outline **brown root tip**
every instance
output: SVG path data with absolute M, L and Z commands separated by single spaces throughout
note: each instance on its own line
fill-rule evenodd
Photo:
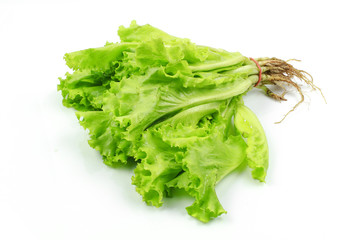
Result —
M 296 89 L 299 94 L 301 98 L 294 106 L 291 110 L 288 111 L 285 115 L 280 121 L 275 123 L 280 123 L 304 101 L 304 95 L 302 89 L 299 84 L 294 81 L 296 78 L 304 82 L 306 86 L 310 86 L 313 90 L 317 90 L 320 92 L 326 103 L 326 100 L 320 88 L 319 88 L 313 83 L 313 79 L 311 75 L 305 71 L 296 69 L 292 65 L 287 62 L 292 61 L 300 61 L 295 59 L 291 59 L 287 61 L 275 58 L 259 58 L 258 62 L 263 70 L 262 80 L 257 88 L 263 89 L 266 95 L 280 101 L 285 101 L 284 95 L 289 92 L 285 86 L 290 86 Z M 275 85 L 281 87 L 283 91 L 282 95 L 278 95 L 274 93 L 268 88 L 264 85 Z

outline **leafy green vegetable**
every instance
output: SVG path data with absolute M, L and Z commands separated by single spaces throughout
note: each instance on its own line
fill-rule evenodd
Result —
M 263 129 L 259 121 L 254 113 L 248 108 L 243 104 L 239 104 L 235 115 L 234 122 L 237 129 L 243 137 L 247 139 L 247 146 L 246 150 L 247 160 L 247 165 L 253 169 L 252 174 L 253 178 L 263 182 L 265 181 L 266 173 L 268 166 L 268 156 L 269 158 L 268 147 L 266 137 Z
M 196 45 L 189 40 L 175 37 L 149 25 L 139 26 L 134 20 L 128 28 L 121 26 L 118 31 L 121 43 L 107 43 L 104 47 L 88 49 L 65 54 L 64 59 L 74 73 L 66 73 L 65 78 L 61 78 L 58 87 L 62 94 L 64 106 L 74 108 L 81 125 L 90 132 L 89 145 L 100 152 L 106 165 L 118 166 L 134 160 L 137 164 L 132 180 L 138 192 L 146 203 L 158 207 L 163 204 L 164 197 L 168 196 L 176 189 L 183 189 L 196 200 L 187 208 L 188 214 L 202 221 L 206 222 L 226 212 L 219 202 L 215 189 L 217 183 L 244 163 L 252 169 L 252 177 L 264 183 L 268 166 L 268 146 L 262 126 L 254 114 L 243 103 L 242 96 L 253 88 L 255 84 L 269 96 L 282 101 L 283 95 L 277 95 L 264 85 L 267 84 L 283 86 L 279 83 L 291 84 L 299 90 L 298 86 L 291 78 L 296 76 L 310 83 L 301 72 L 282 60 L 271 58 L 256 59 L 259 66 L 253 61 L 237 52 L 230 52 L 220 49 Z M 262 81 L 258 83 L 260 76 L 259 65 L 262 71 Z

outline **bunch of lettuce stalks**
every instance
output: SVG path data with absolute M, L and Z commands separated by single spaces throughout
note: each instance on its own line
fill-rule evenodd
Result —
M 263 90 L 265 94 L 277 100 L 286 100 L 284 96 L 290 86 L 300 92 L 301 100 L 292 110 L 296 108 L 304 99 L 300 86 L 292 79 L 297 78 L 313 88 L 317 88 L 305 72 L 298 70 L 283 60 L 272 58 L 249 59 L 237 52 L 230 52 L 205 46 L 196 45 L 189 40 L 172 36 L 150 25 L 138 26 L 134 20 L 128 28 L 121 26 L 118 31 L 121 43 L 107 43 L 104 47 L 88 49 L 65 54 L 66 63 L 73 71 L 60 80 L 58 87 L 62 94 L 64 106 L 74 108 L 81 125 L 90 132 L 89 145 L 100 152 L 105 164 L 117 167 L 132 162 L 137 162 L 132 182 L 147 204 L 158 207 L 163 204 L 164 197 L 172 196 L 174 190 L 182 189 L 195 199 L 193 204 L 185 209 L 189 214 L 201 221 L 206 222 L 226 212 L 220 203 L 215 191 L 216 184 L 241 165 L 246 165 L 252 169 L 252 178 L 265 182 L 269 154 L 267 141 L 262 127 L 255 114 L 245 106 L 242 97 L 249 91 L 255 87 Z M 270 90 L 272 85 L 284 90 L 282 94 L 278 94 Z

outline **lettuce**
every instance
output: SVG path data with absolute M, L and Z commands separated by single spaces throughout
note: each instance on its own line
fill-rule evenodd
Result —
M 147 204 L 158 207 L 162 205 L 165 198 L 178 189 L 182 189 L 194 198 L 194 203 L 187 208 L 188 214 L 202 221 L 206 222 L 226 212 L 216 196 L 216 184 L 244 163 L 252 168 L 252 177 L 264 183 L 268 166 L 268 147 L 264 131 L 254 113 L 243 104 L 242 97 L 260 80 L 259 68 L 255 62 L 237 52 L 230 52 L 220 49 L 196 45 L 189 40 L 172 36 L 149 25 L 140 26 L 133 22 L 128 28 L 121 26 L 118 31 L 121 43 L 107 43 L 104 47 L 88 49 L 65 54 L 64 59 L 73 72 L 60 79 L 58 87 L 63 97 L 63 105 L 77 110 L 76 115 L 84 128 L 89 130 L 89 145 L 101 153 L 104 163 L 110 166 L 121 166 L 130 161 L 136 163 L 132 182 Z M 281 66 L 273 59 L 259 59 L 260 66 L 264 66 L 263 82 L 258 87 L 263 90 L 266 83 L 274 84 L 280 79 L 275 79 L 281 72 Z

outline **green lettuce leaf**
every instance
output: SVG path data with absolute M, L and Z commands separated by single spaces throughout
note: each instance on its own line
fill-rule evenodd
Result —
M 108 44 L 103 47 L 97 48 L 93 48 L 87 49 L 65 54 L 64 58 L 67 64 L 71 69 L 76 70 L 104 70 L 109 69 L 113 61 L 121 60 L 125 51 L 133 52 L 135 47 L 139 44 L 133 43 L 111 43 L 113 44 Z
M 129 27 L 120 26 L 118 30 L 118 34 L 121 40 L 121 42 L 141 42 L 156 38 L 160 38 L 166 40 L 171 40 L 175 38 L 159 29 L 156 28 L 148 24 L 141 26 L 136 23 L 136 21 L 132 21 Z
M 126 164 L 128 159 L 131 146 L 131 142 L 126 141 L 122 136 L 125 129 L 120 126 L 118 122 L 114 121 L 111 113 L 100 111 L 94 111 L 80 112 L 80 111 L 75 113 L 81 124 L 84 128 L 89 130 L 90 136 L 89 145 L 100 152 L 103 157 L 104 163 L 111 166 L 118 164 Z
M 183 151 L 176 147 L 171 146 L 162 140 L 162 136 L 157 130 L 149 130 L 144 133 L 141 141 L 141 145 L 138 150 L 136 157 L 141 159 L 141 161 L 134 170 L 133 183 L 136 187 L 137 192 L 143 196 L 143 200 L 148 204 L 158 207 L 162 205 L 163 201 L 162 200 L 166 192 L 166 183 L 173 179 L 182 171 L 181 160 L 183 155 Z
M 96 110 L 101 109 L 103 102 L 102 100 L 104 92 L 108 89 L 108 84 L 109 78 L 108 73 L 87 71 L 77 71 L 72 74 L 66 73 L 66 79 L 59 78 L 60 82 L 58 86 L 58 90 L 61 90 L 63 98 L 63 105 L 67 107 L 72 107 L 78 110 L 84 111 L 85 110 Z
M 247 158 L 247 165 L 253 169 L 252 174 L 253 178 L 258 180 L 262 182 L 265 182 L 266 173 L 268 168 L 269 151 L 266 137 L 263 129 L 260 122 L 254 113 L 248 108 L 241 101 L 237 108 L 234 120 L 235 125 L 237 129 L 247 140 L 247 146 L 246 150 Z

